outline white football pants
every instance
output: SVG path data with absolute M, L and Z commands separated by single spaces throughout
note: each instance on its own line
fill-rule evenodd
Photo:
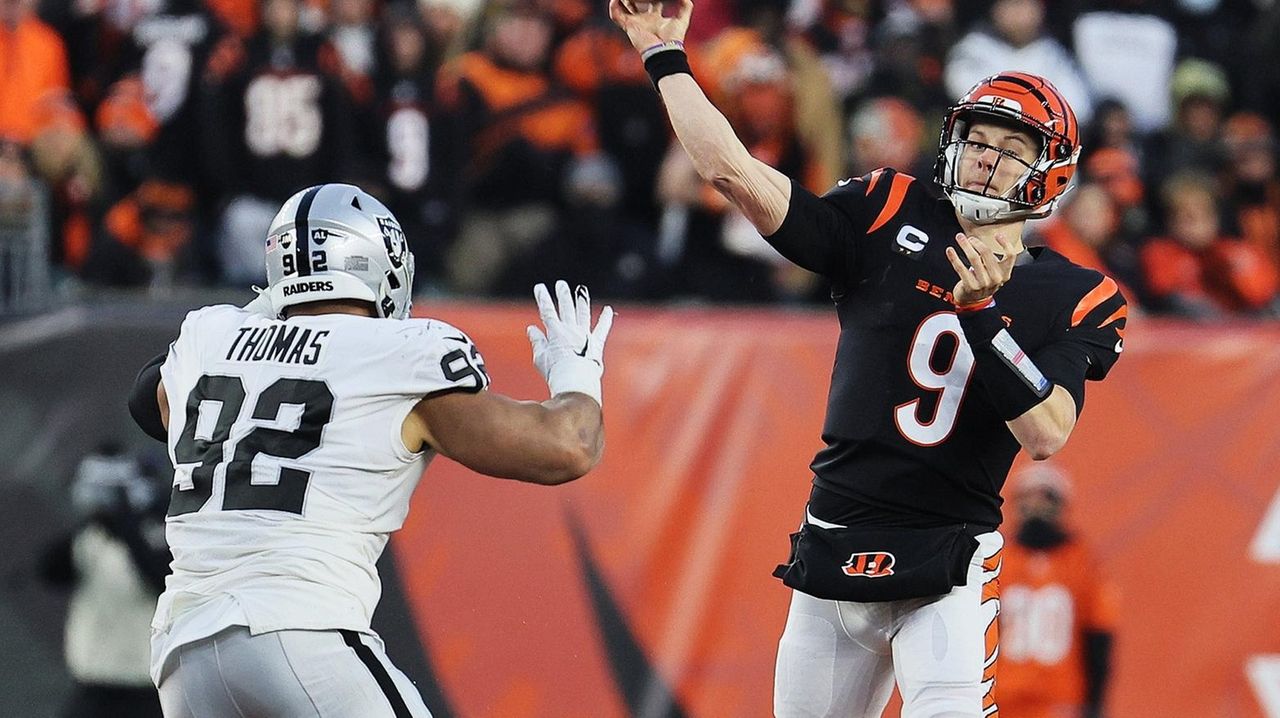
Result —
M 795 590 L 779 648 L 775 674 L 774 711 L 777 718 L 821 717 L 879 718 L 890 697 L 895 679 L 904 702 L 902 718 L 995 718 L 999 715 L 994 696 L 995 666 L 998 643 L 998 579 L 1003 538 L 998 531 L 978 535 L 979 546 L 970 564 L 967 583 L 940 597 L 871 603 L 857 603 L 819 599 Z
M 159 692 L 164 715 L 169 718 L 428 718 L 432 717 L 412 682 L 387 659 L 380 639 L 375 634 L 350 631 L 283 630 L 251 636 L 246 627 L 234 626 L 212 636 L 177 648 L 169 658 L 161 674 Z

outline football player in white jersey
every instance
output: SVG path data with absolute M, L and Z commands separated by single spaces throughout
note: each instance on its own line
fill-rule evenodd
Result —
M 556 283 L 558 307 L 543 284 L 533 291 L 546 333 L 529 326 L 535 364 L 548 383 L 552 397 L 544 402 L 518 401 L 485 390 L 490 383 L 481 354 L 466 334 L 438 320 L 408 318 L 414 265 L 399 224 L 382 203 L 352 185 L 326 184 L 301 191 L 282 205 L 265 240 L 268 288 L 248 306 L 213 305 L 189 313 L 169 351 L 143 368 L 130 399 L 130 409 L 144 431 L 167 442 L 175 473 L 167 524 L 173 566 L 153 622 L 152 674 L 168 718 L 307 716 L 377 718 L 431 715 L 410 680 L 390 663 L 369 623 L 381 590 L 375 564 L 391 533 L 402 526 L 413 490 L 428 463 L 438 452 L 486 475 L 556 485 L 579 478 L 599 462 L 603 447 L 601 388 L 603 349 L 613 312 L 605 306 L 593 330 L 587 290 Z

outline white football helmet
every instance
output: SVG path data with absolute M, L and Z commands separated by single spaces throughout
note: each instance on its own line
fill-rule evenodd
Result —
M 386 206 L 356 186 L 336 183 L 314 186 L 296 193 L 285 202 L 271 223 L 266 240 L 267 295 L 277 316 L 292 305 L 325 300 L 354 299 L 373 303 L 380 317 L 403 319 L 410 316 L 414 261 L 401 226 Z

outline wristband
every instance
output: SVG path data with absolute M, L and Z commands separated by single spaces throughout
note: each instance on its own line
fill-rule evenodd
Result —
M 955 312 L 960 315 L 976 312 L 995 306 L 994 294 L 984 299 L 968 304 L 954 304 Z
M 602 366 L 593 360 L 575 356 L 568 356 L 559 360 L 548 369 L 547 384 L 552 396 L 564 393 L 573 392 L 585 394 L 589 396 L 602 406 L 602 392 L 601 388 Z
M 641 52 L 641 56 L 642 62 L 647 60 L 652 56 L 660 52 L 671 50 L 677 50 L 684 51 L 684 42 L 677 40 L 671 40 L 658 43 L 650 46 Z
M 659 81 L 665 77 L 676 74 L 692 74 L 687 55 L 683 48 L 683 44 L 677 40 L 650 47 L 642 53 L 645 69 L 656 91 Z

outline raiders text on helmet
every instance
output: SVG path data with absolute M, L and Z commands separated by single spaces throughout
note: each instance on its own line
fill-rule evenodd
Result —
M 1027 73 L 1003 72 L 980 81 L 949 109 L 944 119 L 934 177 L 963 216 L 977 224 L 1048 216 L 1068 187 L 1080 154 L 1079 127 L 1074 114 L 1065 99 L 1047 79 Z M 967 142 L 969 126 L 985 117 L 1012 124 L 1028 132 L 1040 142 L 1038 157 L 1029 164 L 1005 151 L 996 162 L 1013 161 L 1025 166 L 1025 170 L 1008 192 L 997 194 L 989 188 L 981 191 L 961 187 L 957 177 L 960 155 Z
M 362 300 L 376 305 L 379 316 L 400 319 L 409 316 L 415 260 L 407 247 L 405 236 L 397 220 L 382 203 L 356 186 L 345 184 L 324 184 L 302 190 L 287 200 L 271 223 L 266 242 L 267 292 L 274 311 L 279 315 L 286 307 L 309 302 L 342 299 Z

